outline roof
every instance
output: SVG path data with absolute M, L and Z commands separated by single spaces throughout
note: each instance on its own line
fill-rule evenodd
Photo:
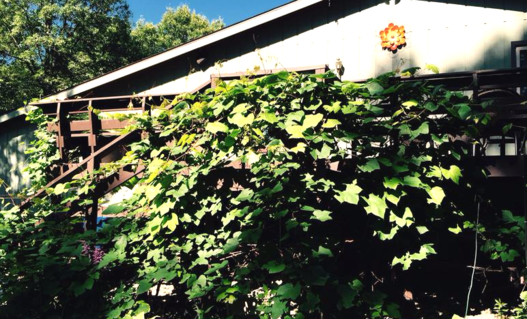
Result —
M 0 115 L 0 124 L 11 120 L 20 116 L 27 115 L 28 112 L 31 108 L 31 106 L 26 106 L 10 112 L 3 114 Z
M 153 66 L 217 42 L 256 27 L 285 16 L 326 0 L 296 0 L 248 19 L 240 22 L 174 48 L 158 54 L 149 57 L 93 79 L 45 98 L 42 101 L 62 100 L 88 91 L 146 69 Z

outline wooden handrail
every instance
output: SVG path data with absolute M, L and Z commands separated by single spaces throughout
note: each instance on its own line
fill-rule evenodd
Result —
M 25 200 L 21 205 L 21 209 L 25 209 L 29 207 L 31 202 L 36 198 L 42 197 L 45 193 L 47 189 L 54 187 L 60 183 L 64 183 L 68 182 L 72 180 L 74 176 L 87 169 L 90 162 L 95 159 L 104 157 L 113 151 L 115 146 L 122 144 L 127 144 L 131 143 L 140 139 L 140 132 L 137 130 L 129 133 L 125 135 L 120 136 L 85 159 L 81 162 L 77 166 L 70 169 L 53 180 L 47 184 L 47 185 L 32 196 Z

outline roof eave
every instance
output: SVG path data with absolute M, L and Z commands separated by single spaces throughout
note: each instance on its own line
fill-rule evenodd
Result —
M 253 28 L 321 2 L 326 0 L 297 0 L 253 17 L 210 34 L 169 50 L 142 60 L 111 72 L 71 88 L 45 98 L 40 102 L 61 100 L 78 95 L 140 71 L 203 47 L 217 42 Z
M 35 106 L 28 106 L 30 105 L 23 107 L 5 114 L 1 115 L 0 116 L 0 124 L 5 123 L 18 117 L 27 115 L 28 113 Z

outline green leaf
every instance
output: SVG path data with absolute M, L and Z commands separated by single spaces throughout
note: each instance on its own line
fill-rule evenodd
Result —
M 327 121 L 321 126 L 324 128 L 333 128 L 337 126 L 338 125 L 342 124 L 341 122 L 335 119 L 327 119 Z
M 118 260 L 120 260 L 121 255 L 118 252 L 112 251 L 108 253 L 104 255 L 104 256 L 100 262 L 97 266 L 98 269 L 101 269 L 105 267 L 112 262 Z
M 396 178 L 391 178 L 385 177 L 384 180 L 384 187 L 389 188 L 395 190 L 399 187 L 398 186 L 402 184 L 402 182 L 400 179 Z
M 411 107 L 417 106 L 418 104 L 419 103 L 415 100 L 411 100 L 407 101 L 401 104 L 404 106 L 408 108 Z
M 434 254 L 436 254 L 436 252 L 432 246 L 432 244 L 423 244 L 420 249 L 419 252 L 411 254 L 410 252 L 407 252 L 404 256 L 400 257 L 394 257 L 393 261 L 392 262 L 392 266 L 399 264 L 403 265 L 403 270 L 408 270 L 410 267 L 413 261 L 420 261 L 426 259 L 429 255 Z
M 330 216 L 332 212 L 331 211 L 321 210 L 315 210 L 311 219 L 315 219 L 320 221 L 323 222 L 327 221 L 332 219 L 332 217 Z
M 236 198 L 236 201 L 239 202 L 247 201 L 251 200 L 254 195 L 254 191 L 252 189 L 246 188 L 244 188 Z
M 437 110 L 440 107 L 432 102 L 428 101 L 429 102 L 426 102 L 424 107 L 429 111 L 433 112 Z
M 459 180 L 462 175 L 461 172 L 460 168 L 458 166 L 452 165 L 448 170 L 441 168 L 441 172 L 443 176 L 447 179 L 448 179 L 452 180 L 455 184 L 459 184 Z
M 303 126 L 302 126 L 297 125 L 287 126 L 286 130 L 290 135 L 291 133 L 291 138 L 304 138 L 303 132 L 305 130 Z
M 261 113 L 260 116 L 262 119 L 272 124 L 273 124 L 279 121 L 274 113 L 263 112 L 265 113 Z
M 425 67 L 425 69 L 430 71 L 436 74 L 438 74 L 440 72 L 438 67 L 436 65 L 432 64 L 426 64 Z
M 297 284 L 294 286 L 290 283 L 278 287 L 280 288 L 277 291 L 277 295 L 284 299 L 296 300 L 296 298 L 300 295 L 301 289 L 301 285 Z
M 271 309 L 271 318 L 274 319 L 279 319 L 282 315 L 282 314 L 286 312 L 287 308 L 287 303 L 285 302 L 280 301 L 275 298 L 273 301 Z
M 139 295 L 144 293 L 148 291 L 149 291 L 153 284 L 148 280 L 146 279 L 139 281 L 138 289 L 137 290 L 137 294 Z
M 160 206 L 159 206 L 158 210 L 160 214 L 160 215 L 164 215 L 171 211 L 173 209 L 174 209 L 176 203 L 169 200 L 165 202 Z
M 176 214 L 171 214 L 171 215 L 170 219 L 166 222 L 165 226 L 171 231 L 173 232 L 175 231 L 178 224 L 179 224 L 179 220 Z
M 449 231 L 455 234 L 458 234 L 462 232 L 462 230 L 460 226 L 459 225 L 455 225 L 457 226 L 453 228 L 448 228 Z
M 460 107 L 459 108 L 458 113 L 461 119 L 466 120 L 471 113 L 472 111 L 471 107 L 467 104 L 462 104 L 460 105 L 456 105 Z
M 162 185 L 158 184 L 156 186 L 152 186 L 152 185 L 147 186 L 146 191 L 145 189 L 145 194 L 148 200 L 152 201 L 153 200 L 160 194 L 162 187 Z
M 330 156 L 332 150 L 328 145 L 324 143 L 322 148 L 319 152 L 318 150 L 318 159 L 328 159 Z
M 340 101 L 336 101 L 331 104 L 333 105 L 324 105 L 323 108 L 330 113 L 336 113 L 341 110 L 341 103 Z
M 384 89 L 379 83 L 375 82 L 371 82 L 365 85 L 370 94 L 375 96 L 381 94 L 384 90 Z
M 357 295 L 358 294 L 356 290 L 351 288 L 350 285 L 339 285 L 337 289 L 338 295 L 339 293 L 340 299 L 338 305 L 339 307 L 339 304 L 342 308 L 347 309 L 351 308 L 354 304 L 354 300 Z
M 429 126 L 427 122 L 425 122 L 421 124 L 420 127 L 413 131 L 412 130 L 411 138 L 414 139 L 418 137 L 419 135 L 424 134 L 424 135 L 429 134 Z
M 379 218 L 384 219 L 386 209 L 388 208 L 386 204 L 385 199 L 373 194 L 370 194 L 368 198 L 364 197 L 362 197 L 368 204 L 368 205 L 365 209 L 367 213 L 372 214 L 379 217 Z
M 428 192 L 430 196 L 430 199 L 427 201 L 430 203 L 434 203 L 437 205 L 441 205 L 442 202 L 445 197 L 445 194 L 442 188 L 438 186 L 434 187 L 429 191 Z
M 250 114 L 246 117 L 244 116 L 240 113 L 236 113 L 234 116 L 228 119 L 229 123 L 234 124 L 239 127 L 243 127 L 247 125 L 251 125 L 254 121 L 254 114 Z
M 355 205 L 357 205 L 359 201 L 359 195 L 362 191 L 362 188 L 357 185 L 355 183 L 351 184 L 345 184 L 347 188 L 343 191 L 336 191 L 337 195 L 335 195 L 335 198 L 341 203 L 346 202 Z
M 58 184 L 54 189 L 54 191 L 53 191 L 55 195 L 60 195 L 66 193 L 70 187 L 69 186 L 68 184 Z
M 268 270 L 270 274 L 273 274 L 282 272 L 286 268 L 285 264 L 281 263 L 277 263 L 276 261 L 272 261 L 262 266 L 264 269 Z
M 502 128 L 502 130 L 503 134 L 507 134 L 509 132 L 513 125 L 514 124 L 510 123 L 506 125 Z
M 520 255 L 517 250 L 512 249 L 507 252 L 502 252 L 500 255 L 502 262 L 512 262 L 516 259 L 515 258 L 520 256 Z
M 366 164 L 362 166 L 360 165 L 358 166 L 360 170 L 361 170 L 364 172 L 372 172 L 376 170 L 380 169 L 380 167 L 379 163 L 377 159 L 370 159 Z
M 414 176 L 405 176 L 403 180 L 404 185 L 410 186 L 411 187 L 415 187 L 417 188 L 421 186 L 421 181 L 418 177 Z
M 116 241 L 115 246 L 116 249 L 121 251 L 124 252 L 127 246 L 128 241 L 126 235 L 122 235 L 118 237 Z
M 321 247 L 320 245 L 317 253 L 319 256 L 322 255 L 330 257 L 333 257 L 333 255 L 330 249 L 326 248 L 322 246 Z
M 218 122 L 212 122 L 207 124 L 206 126 L 206 130 L 214 134 L 218 133 L 219 132 L 228 132 L 229 129 L 228 126 L 222 123 L 217 121 Z
M 294 121 L 298 123 L 300 123 L 305 114 L 305 112 L 303 111 L 295 111 L 297 112 L 292 112 L 287 115 L 287 122 Z
M 124 211 L 126 207 L 118 204 L 114 204 L 109 206 L 103 211 L 102 215 L 115 215 L 120 213 Z
M 238 105 L 232 110 L 232 112 L 233 114 L 242 113 L 246 111 L 252 107 L 248 104 L 246 103 L 242 103 Z
M 225 259 L 222 263 L 216 264 L 212 264 L 210 268 L 204 273 L 204 275 L 208 275 L 212 274 L 217 271 L 222 269 L 228 265 L 228 261 L 226 260 Z
M 304 118 L 303 126 L 305 129 L 309 128 L 313 128 L 317 126 L 322 120 L 323 118 L 323 114 L 317 114 L 313 115 L 306 115 L 305 120 Z
M 401 76 L 412 76 L 416 74 L 421 68 L 419 67 L 413 67 L 406 69 L 402 71 L 401 72 Z
M 385 192 L 385 196 L 387 200 L 395 205 L 398 205 L 399 201 L 400 201 L 400 197 Z
M 223 253 L 226 254 L 233 252 L 234 250 L 238 248 L 239 244 L 240 244 L 238 238 L 232 238 L 228 240 L 227 240 L 226 244 L 223 247 Z

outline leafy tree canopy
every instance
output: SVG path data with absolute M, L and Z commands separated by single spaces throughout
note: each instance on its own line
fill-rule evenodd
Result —
M 130 26 L 128 20 L 131 15 L 125 0 L 92 1 L 78 0 L 13 0 L 0 2 L 0 98 L 3 110 L 23 105 L 24 101 L 64 89 L 70 86 L 109 71 L 130 62 Z
M 147 56 L 158 53 L 187 42 L 204 35 L 220 29 L 224 27 L 222 19 L 209 21 L 205 16 L 198 14 L 186 5 L 182 5 L 177 8 L 167 8 L 167 10 L 158 24 L 154 24 L 141 19 L 137 22 L 132 32 L 132 36 L 135 42 L 139 46 L 143 56 Z
M 126 0 L 1 0 L 0 5 L 0 101 L 0 111 L 10 110 L 24 105 L 25 101 L 51 94 L 118 68 L 132 62 L 162 51 L 223 27 L 223 23 L 219 20 L 209 22 L 206 18 L 193 12 L 186 6 L 168 10 L 159 25 L 152 25 L 141 20 L 132 33 L 131 16 Z
M 155 107 L 150 114 L 138 115 L 129 130 L 143 130 L 147 137 L 131 146 L 124 159 L 49 190 L 44 198 L 35 200 L 31 209 L 20 211 L 17 207 L 0 213 L 0 313 L 12 318 L 31 318 L 59 316 L 66 318 L 270 318 L 407 318 L 399 306 L 407 273 L 458 249 L 472 252 L 473 246 L 460 244 L 460 238 L 474 227 L 474 197 L 484 176 L 484 168 L 471 158 L 466 142 L 475 143 L 490 119 L 486 105 L 471 102 L 466 96 L 425 83 L 392 83 L 384 76 L 361 84 L 337 81 L 331 73 L 311 76 L 283 72 L 259 79 L 224 82 L 202 94 L 184 95 Z M 124 166 L 146 165 L 146 172 L 132 183 L 133 195 L 127 201 L 107 208 L 104 214 L 112 218 L 98 231 L 81 232 L 82 216 L 71 216 L 71 201 L 88 207 L 98 183 Z M 30 171 L 36 178 L 35 190 L 41 187 L 53 162 L 53 141 L 45 130 L 48 120 L 37 112 L 30 116 L 41 123 L 42 138 L 34 144 Z M 506 211 L 502 222 L 517 229 L 500 235 L 523 237 L 522 220 Z M 487 218 L 498 215 L 483 201 Z M 452 288 L 464 297 L 467 290 Z M 422 271 L 430 280 L 429 267 Z

